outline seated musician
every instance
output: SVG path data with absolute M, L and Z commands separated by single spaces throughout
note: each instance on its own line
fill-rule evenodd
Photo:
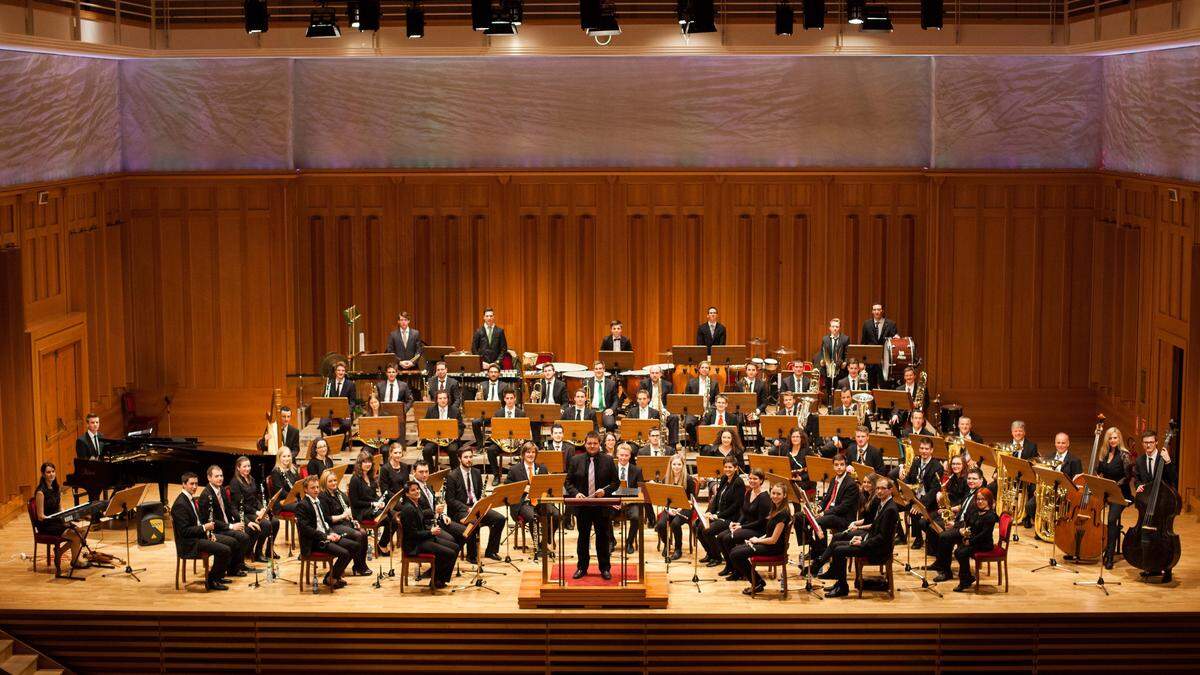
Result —
M 780 395 L 780 407 L 777 414 L 795 418 L 797 427 L 805 433 L 805 443 L 807 444 L 810 438 L 816 438 L 819 432 L 818 420 L 819 418 L 818 411 L 810 407 L 806 419 L 802 414 L 802 407 L 797 403 L 795 394 L 790 391 L 783 391 Z M 788 438 L 775 438 L 771 444 L 777 449 L 788 445 Z
M 618 320 L 614 320 L 610 322 L 610 335 L 603 338 L 600 348 L 601 351 L 633 351 L 632 343 L 623 334 L 623 324 Z
M 1147 430 L 1140 435 L 1143 453 L 1136 461 L 1132 478 L 1133 492 L 1135 497 L 1146 492 L 1153 487 L 1156 473 L 1161 470 L 1161 483 L 1178 491 L 1178 467 L 1165 447 L 1160 450 L 1157 445 L 1157 431 Z M 1164 584 L 1172 582 L 1173 574 L 1171 569 L 1164 570 L 1144 570 L 1139 573 L 1142 580 L 1155 576 L 1161 576 L 1160 583 Z
M 517 394 L 515 390 L 509 388 L 504 390 L 502 406 L 496 412 L 496 417 L 507 418 L 520 418 L 526 416 L 523 407 L 517 404 Z M 485 443 L 486 451 L 489 462 L 489 470 L 498 483 L 502 472 L 502 449 L 496 438 L 492 437 Z
M 731 581 L 746 580 L 741 575 L 741 571 L 734 568 L 731 553 L 734 548 L 751 538 L 765 534 L 766 521 L 771 511 L 770 498 L 765 486 L 765 473 L 760 469 L 754 469 L 746 476 L 747 488 L 742 503 L 739 520 L 730 523 L 728 529 L 717 536 L 717 543 L 726 562 L 726 567 L 717 573 Z
M 277 510 L 294 511 L 297 502 L 288 502 L 287 498 L 296 483 L 300 478 L 299 470 L 293 462 L 293 454 L 289 447 L 283 446 L 279 450 L 276 460 L 276 464 L 271 473 L 268 480 L 270 484 L 269 489 L 274 497 L 275 493 L 283 492 L 278 501 Z
M 977 467 L 966 470 L 966 494 L 960 501 L 951 502 L 952 520 L 943 523 L 944 530 L 940 533 L 928 532 L 928 553 L 935 555 L 935 561 L 928 569 L 938 572 L 934 582 L 940 583 L 952 579 L 951 560 L 954 547 L 964 540 L 962 531 L 976 516 L 976 496 L 983 486 L 982 471 Z
M 413 400 L 413 395 L 407 383 L 398 379 L 398 367 L 394 364 L 388 364 L 384 380 L 376 383 L 375 387 L 380 401 L 384 403 L 396 403 L 403 402 L 405 412 L 410 407 Z
M 346 377 L 347 367 L 345 362 L 339 361 L 334 364 L 333 377 L 327 378 L 323 392 L 323 397 L 345 397 L 352 410 L 357 400 L 356 390 L 353 382 Z M 319 422 L 318 427 L 325 436 L 350 432 L 351 420 L 347 419 L 322 417 Z
M 869 430 L 866 426 L 860 425 L 855 430 L 854 443 L 844 450 L 848 461 L 852 463 L 860 463 L 871 467 L 877 475 L 887 475 L 888 471 L 885 466 L 882 451 L 878 448 L 869 444 Z
M 296 524 L 299 535 L 301 554 L 306 555 L 316 552 L 327 553 L 335 558 L 328 571 L 321 582 L 332 590 L 348 585 L 343 578 L 344 571 L 356 553 L 351 540 L 335 530 L 328 514 L 321 504 L 320 496 L 321 490 L 319 476 L 311 475 L 303 479 L 304 495 L 296 506 Z
M 288 447 L 294 455 L 299 452 L 300 434 L 298 429 L 291 425 L 292 410 L 287 406 L 281 406 L 279 410 L 277 422 L 279 437 L 279 448 Z M 270 430 L 266 429 L 263 438 L 258 441 L 257 446 L 260 451 L 265 452 L 269 446 L 269 438 Z
M 423 508 L 421 501 L 421 487 L 417 481 L 409 481 L 405 488 L 405 497 L 401 500 L 400 512 L 401 532 L 402 536 L 400 544 L 408 555 L 432 554 L 435 559 L 433 567 L 436 575 L 433 581 L 433 588 L 438 589 L 446 587 L 454 570 L 459 548 L 454 542 L 443 537 L 444 532 L 436 525 L 432 512 Z
M 1060 470 L 1067 478 L 1067 480 L 1072 480 L 1077 476 L 1083 472 L 1083 468 L 1082 461 L 1072 453 L 1070 451 L 1070 438 L 1066 433 L 1060 432 L 1054 438 L 1055 452 L 1051 459 L 1058 464 Z
M 701 419 L 700 424 L 704 426 L 729 426 L 734 428 L 740 446 L 742 427 L 745 421 L 744 416 L 740 413 L 728 411 L 728 398 L 723 394 L 719 394 L 715 397 L 713 408 L 705 412 Z
M 783 378 L 780 389 L 781 392 L 792 392 L 793 394 L 810 393 L 817 391 L 818 383 L 816 374 L 806 374 L 804 370 L 805 363 L 797 358 L 791 362 L 791 374 Z
M 827 547 L 818 559 L 814 560 L 813 567 L 819 579 L 834 580 L 839 579 L 838 572 L 831 567 L 827 570 L 822 571 L 825 566 L 831 562 L 833 553 L 839 544 L 847 543 L 855 537 L 864 535 L 869 532 L 872 524 L 879 513 L 881 502 L 875 496 L 875 481 L 879 476 L 873 473 L 859 478 L 858 483 L 860 506 L 857 515 L 857 519 L 852 522 L 843 530 L 831 533 Z
M 766 380 L 760 379 L 758 363 L 750 362 L 745 365 L 745 375 L 734 384 L 733 391 L 747 393 L 754 393 L 756 397 L 755 409 L 747 414 L 747 421 L 757 420 L 757 415 L 765 410 L 768 400 L 769 384 Z
M 704 447 L 700 454 L 704 456 L 728 458 L 732 458 L 740 469 L 744 471 L 746 468 L 743 448 L 732 430 L 724 427 L 718 434 L 713 444 Z
M 698 532 L 698 537 L 707 554 L 699 561 L 709 567 L 720 565 L 724 560 L 722 549 L 718 542 L 718 537 L 729 529 L 731 523 L 740 521 L 742 504 L 746 491 L 738 463 L 734 457 L 728 455 L 723 462 L 721 479 L 709 483 L 708 526 Z
M 338 475 L 331 470 L 325 470 L 320 477 L 321 488 L 319 499 L 322 509 L 333 531 L 341 535 L 340 545 L 351 551 L 353 563 L 352 576 L 366 576 L 372 574 L 366 562 L 366 557 L 368 550 L 368 536 L 355 519 L 347 495 L 340 490 Z
M 464 426 L 460 408 L 451 402 L 451 397 L 449 391 L 441 390 L 436 393 L 436 404 L 429 407 L 424 417 L 426 419 L 457 420 L 457 431 L 452 438 L 448 439 L 446 444 L 442 446 L 430 439 L 425 440 L 422 453 L 425 462 L 431 466 L 437 465 L 439 447 L 444 447 L 449 459 L 451 466 L 458 466 L 460 439 Z
M 933 457 L 933 441 L 926 437 L 918 439 L 916 451 L 918 456 L 910 465 L 908 472 L 902 478 L 903 482 L 911 486 L 921 504 L 931 513 L 936 510 L 936 495 L 941 486 L 941 481 L 944 470 L 940 461 Z M 928 526 L 923 516 L 914 513 L 909 515 L 913 536 L 912 549 L 919 549 L 923 547 L 923 536 Z
M 1019 458 L 1029 461 L 1034 461 L 1040 459 L 1040 454 L 1036 443 L 1027 439 L 1026 422 L 1019 420 L 1014 420 L 1010 427 L 1012 452 Z M 1035 493 L 1036 481 L 1035 476 L 1024 476 L 1026 499 L 1025 512 L 1022 516 L 1022 527 L 1032 528 L 1036 507 Z M 994 482 L 989 487 L 994 495 L 998 494 Z M 1117 431 L 1118 437 L 1121 432 Z
M 847 470 L 848 464 L 845 455 L 839 454 L 833 458 L 834 477 L 830 480 L 821 503 L 821 515 L 816 521 L 824 532 L 835 532 L 845 530 L 857 517 L 860 501 L 860 494 L 853 478 Z M 813 536 L 814 532 L 809 532 L 810 554 L 814 560 L 819 558 L 828 546 L 823 539 Z
M 982 487 L 974 496 L 974 509 L 969 516 L 960 532 L 962 538 L 953 554 L 959 566 L 959 582 L 954 592 L 962 592 L 970 588 L 975 581 L 971 568 L 973 554 L 993 550 L 995 543 L 994 533 L 999 519 L 994 507 L 995 499 L 991 491 Z
M 777 446 L 773 451 L 772 455 L 785 457 L 789 458 L 790 476 L 793 481 L 798 481 L 802 489 L 809 490 L 814 489 L 814 484 L 810 479 L 807 471 L 806 458 L 810 452 L 808 437 L 804 430 L 794 427 L 789 430 L 786 445 Z
M 602 452 L 615 460 L 617 447 L 619 443 L 619 436 L 615 433 L 606 432 L 602 437 Z
M 280 522 L 268 509 L 264 494 L 251 475 L 251 463 L 249 457 L 241 456 L 236 459 L 234 477 L 230 484 L 230 493 L 235 512 L 240 514 L 244 526 L 244 530 L 251 539 L 252 560 L 257 563 L 268 563 L 267 556 L 274 556 L 274 541 L 279 529 Z
M 382 404 L 378 395 L 376 392 L 371 392 L 368 396 L 364 404 L 364 413 L 360 416 L 367 417 L 379 417 L 383 416 L 382 411 Z
M 947 436 L 948 443 L 953 439 L 961 441 L 965 439 L 978 443 L 983 443 L 982 437 L 973 430 L 973 423 L 970 417 L 963 416 L 959 418 L 956 431 Z
M 1132 485 L 1135 463 L 1132 453 L 1126 448 L 1123 436 L 1120 430 L 1114 426 L 1107 429 L 1104 434 L 1104 441 L 1096 463 L 1095 474 L 1113 481 L 1119 486 L 1124 501 L 1119 500 L 1108 504 L 1106 547 L 1103 563 L 1107 569 L 1112 569 L 1117 549 L 1120 543 L 1121 517 L 1128 503 L 1133 501 Z M 1027 488 L 1026 516 L 1032 525 L 1032 515 L 1035 509 L 1033 493 L 1034 483 L 1029 481 Z
M 481 383 L 476 392 L 475 401 L 489 401 L 502 402 L 504 392 L 509 388 L 500 381 L 501 370 L 498 365 L 494 364 L 487 368 L 485 381 Z M 476 442 L 481 444 L 485 436 L 484 430 L 490 427 L 490 419 L 482 418 L 472 419 L 471 424 Z
M 669 412 L 666 407 L 668 396 L 673 393 L 673 384 L 668 380 L 663 378 L 663 374 L 660 366 L 654 365 L 647 368 L 648 376 L 642 379 L 639 385 L 639 392 L 644 391 L 648 394 L 648 405 L 660 413 L 654 418 L 661 418 L 665 416 L 665 422 L 668 432 L 667 445 L 674 448 L 678 441 L 678 434 L 679 416 Z
M 838 391 L 839 405 L 829 411 L 829 415 L 840 416 L 856 416 L 859 404 L 851 399 L 853 395 L 848 389 Z M 822 456 L 831 457 L 845 452 L 854 442 L 853 438 L 835 436 L 826 440 L 822 448 Z
M 83 435 L 76 439 L 75 449 L 77 458 L 84 459 L 99 460 L 103 458 L 103 446 L 104 442 L 100 434 L 100 417 L 94 413 L 88 413 L 85 418 L 86 430 Z
M 875 480 L 875 496 L 878 501 L 877 512 L 866 534 L 856 536 L 844 543 L 838 543 L 832 548 L 831 567 L 837 580 L 833 587 L 826 591 L 825 597 L 844 597 L 849 595 L 849 588 L 846 578 L 847 560 L 856 557 L 866 557 L 870 563 L 882 562 L 890 563 L 891 553 L 899 521 L 898 509 L 892 497 L 893 482 L 891 478 L 880 477 Z
M 448 393 L 450 402 L 456 404 L 461 402 L 461 386 L 457 379 L 449 376 L 445 362 L 439 360 L 434 367 L 434 376 L 428 382 L 426 387 L 427 399 L 432 402 L 436 400 L 437 394 L 444 391 Z
M 619 386 L 615 379 L 607 377 L 603 363 L 598 361 L 593 364 L 592 377 L 585 380 L 583 387 L 587 392 L 588 400 L 592 408 L 603 413 L 601 424 L 606 431 L 616 431 L 617 427 L 616 413 L 620 406 Z
M 203 490 L 201 501 L 206 520 L 214 523 L 216 534 L 228 540 L 221 542 L 230 545 L 232 556 L 229 567 L 229 574 L 240 577 L 258 571 L 245 566 L 245 553 L 251 549 L 252 538 L 246 531 L 246 527 L 239 514 L 235 512 L 231 494 L 224 484 L 223 471 L 219 466 L 213 465 L 206 470 L 207 485 Z
M 508 351 L 508 345 L 504 330 L 496 324 L 494 310 L 490 306 L 483 312 L 483 324 L 473 334 L 471 346 L 471 353 L 480 356 L 484 367 L 494 364 L 499 364 L 501 359 Z
M 588 405 L 587 392 L 581 388 L 575 392 L 572 404 L 563 406 L 561 420 L 591 421 L 593 426 L 592 430 L 597 431 L 595 410 Z
M 706 313 L 706 322 L 698 325 L 695 344 L 707 346 L 709 355 L 711 355 L 713 346 L 721 346 L 726 345 L 727 337 L 726 327 L 718 321 L 718 309 L 714 306 L 709 306 Z
M 307 475 L 319 476 L 326 470 L 333 468 L 335 463 L 333 459 L 330 455 L 330 449 L 326 438 L 320 437 L 312 441 L 310 445 L 309 458 L 306 467 Z
M 194 556 L 206 552 L 212 558 L 206 579 L 206 590 L 228 590 L 229 580 L 225 578 L 227 567 L 234 555 L 235 542 L 227 537 L 215 533 L 215 523 L 201 517 L 198 504 L 199 500 L 198 479 L 195 473 L 187 472 L 181 476 L 182 490 L 171 507 L 171 518 L 176 549 L 179 556 Z
M 568 402 L 565 384 L 557 379 L 554 366 L 550 363 L 545 363 L 541 365 L 542 378 L 533 384 L 531 391 L 531 402 L 540 403 L 550 403 L 562 406 Z
M 650 393 L 643 389 L 639 389 L 636 395 L 636 403 L 626 411 L 626 417 L 633 419 L 660 419 L 660 411 L 650 405 Z
M 408 312 L 402 311 L 397 316 L 397 329 L 390 334 L 386 351 L 395 355 L 399 361 L 400 367 L 406 370 L 414 369 L 421 356 L 423 345 L 419 331 L 410 327 L 411 318 Z
M 63 510 L 61 504 L 61 489 L 56 477 L 56 466 L 50 462 L 43 462 L 40 469 L 40 478 L 35 493 L 35 520 L 32 526 L 37 534 L 60 536 L 66 539 L 71 553 L 70 565 L 75 568 L 86 568 L 86 564 L 80 562 L 79 558 L 83 543 L 82 535 L 70 524 L 60 518 L 49 517 Z
M 649 430 L 647 443 L 639 449 L 635 444 L 630 443 L 633 453 L 633 458 L 635 459 L 640 456 L 664 456 L 671 453 L 670 449 L 666 447 L 662 440 L 661 428 L 653 428 Z
M 708 412 L 714 405 L 719 392 L 719 388 L 716 382 L 711 376 L 711 365 L 709 361 L 702 361 L 697 368 L 697 377 L 690 378 L 683 393 L 690 395 L 701 395 L 704 402 L 704 411 L 699 415 L 688 414 L 684 416 L 684 427 L 693 445 L 698 445 L 696 439 L 697 429 L 704 413 Z
M 908 416 L 908 420 L 900 430 L 900 435 L 901 439 L 907 439 L 911 436 L 917 435 L 922 436 L 933 436 L 938 435 L 936 431 L 926 420 L 924 412 L 920 410 L 913 410 Z
M 563 440 L 564 432 L 562 425 L 555 423 L 551 429 L 550 439 L 546 441 L 544 449 L 547 451 L 563 452 L 564 462 L 568 462 L 569 460 L 579 449 L 571 442 Z
M 870 391 L 869 379 L 862 362 L 852 357 L 847 364 L 847 375 L 838 381 L 837 388 L 841 390 L 849 390 L 853 392 Z
M 673 544 L 670 556 L 671 561 L 682 558 L 683 542 L 682 530 L 684 523 L 691 523 L 692 511 L 689 505 L 680 505 L 662 509 L 659 514 L 654 529 L 665 543 L 668 539 L 666 529 L 670 528 L 669 541 Z M 656 482 L 683 487 L 689 499 L 695 496 L 695 481 L 688 476 L 682 453 L 676 453 L 671 459 L 666 475 Z M 632 540 L 627 543 L 627 552 L 632 553 Z
M 878 410 L 881 419 L 886 418 L 890 427 L 895 428 L 905 426 L 911 413 L 910 409 L 901 407 L 882 409 Z M 903 380 L 898 390 L 907 392 L 910 408 L 913 404 L 917 385 L 917 376 L 915 368 L 911 366 L 905 366 L 902 376 Z
M 402 462 L 404 447 L 399 443 L 393 443 L 389 446 L 387 458 L 381 463 L 378 480 L 380 490 L 387 493 L 396 494 L 403 491 L 405 485 L 409 479 L 410 471 L 410 466 Z
M 527 491 L 521 502 L 514 508 L 510 508 L 510 515 L 514 520 L 519 517 L 531 528 L 542 522 L 541 518 L 548 518 L 550 531 L 546 534 L 549 541 L 553 541 L 554 532 L 560 520 L 560 514 L 556 505 L 540 502 L 536 508 L 532 505 Z M 548 473 L 546 465 L 537 463 L 538 446 L 531 441 L 527 440 L 522 442 L 520 453 L 522 461 L 514 462 L 510 467 L 505 482 L 511 483 L 529 480 L 534 476 Z M 539 555 L 545 554 L 543 550 L 539 550 Z
M 788 546 L 786 532 L 792 521 L 791 509 L 786 494 L 786 489 L 782 483 L 774 483 L 769 490 L 770 509 L 761 534 L 750 537 L 730 551 L 730 566 L 736 570 L 737 577 L 747 579 L 751 586 L 743 590 L 743 594 L 748 595 L 764 591 L 766 582 L 750 564 L 750 558 L 756 556 L 776 556 L 785 554 Z
M 361 450 L 356 458 L 348 488 L 348 494 L 352 518 L 360 523 L 367 521 L 378 521 L 381 512 L 395 492 L 385 490 L 375 476 L 375 468 L 372 454 L 366 450 Z M 381 528 L 377 538 L 376 555 L 381 556 L 389 555 L 392 536 L 398 520 L 398 512 L 393 512 L 376 524 Z M 400 486 L 396 492 L 402 492 L 405 480 L 401 482 L 398 475 L 392 479 Z M 407 479 L 407 467 L 403 467 L 403 478 Z M 389 451 L 389 462 L 393 452 Z
M 482 474 L 479 469 L 473 467 L 474 450 L 470 445 L 461 451 L 459 467 L 450 471 L 445 480 L 445 500 L 449 516 L 463 525 L 467 525 L 466 518 L 477 501 L 483 498 L 483 483 Z M 493 560 L 501 560 L 498 552 L 501 538 L 506 527 L 506 518 L 497 511 L 489 510 L 481 518 L 471 537 L 467 541 L 467 560 L 474 564 L 478 564 L 478 553 L 481 529 L 487 528 L 489 532 L 488 541 L 483 556 Z
M 633 449 L 631 443 L 619 443 L 615 452 L 617 478 L 621 487 L 636 488 L 646 480 L 639 466 L 632 463 Z M 643 520 L 642 505 L 628 506 L 624 513 L 628 520 L 626 540 L 624 544 L 627 554 L 633 554 L 638 531 L 642 526 Z M 614 507 L 614 516 L 621 513 L 620 507 Z M 615 528 L 610 528 L 610 535 L 615 532 Z
M 418 483 L 420 487 L 422 508 L 429 510 L 433 514 L 435 522 L 445 533 L 443 537 L 460 549 L 466 542 L 465 531 L 465 525 L 450 519 L 446 514 L 446 505 L 429 486 L 430 465 L 421 459 L 413 467 L 410 477 Z

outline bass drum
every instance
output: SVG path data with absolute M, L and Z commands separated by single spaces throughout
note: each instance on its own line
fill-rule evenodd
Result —
M 562 377 L 566 384 L 568 399 L 568 403 L 573 404 L 573 398 L 576 392 L 583 388 L 585 380 L 592 376 L 592 372 L 587 370 L 563 373 Z
M 958 427 L 958 421 L 963 415 L 962 406 L 958 404 L 946 404 L 941 407 L 939 415 L 939 429 L 944 434 L 953 433 Z

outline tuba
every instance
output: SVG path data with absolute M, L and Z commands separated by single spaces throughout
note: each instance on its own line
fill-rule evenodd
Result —
M 1048 484 L 1039 480 L 1036 485 L 1035 494 L 1035 504 L 1034 527 L 1036 538 L 1050 542 L 1055 542 L 1055 526 L 1064 514 L 1068 505 L 1066 488 L 1056 488 L 1054 484 Z M 1059 470 L 1062 463 L 1052 458 L 1037 460 L 1037 464 Z

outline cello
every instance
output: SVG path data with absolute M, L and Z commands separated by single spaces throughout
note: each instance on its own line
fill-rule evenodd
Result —
M 1168 573 L 1178 563 L 1181 552 L 1180 538 L 1173 530 L 1174 517 L 1181 512 L 1182 502 L 1176 490 L 1163 482 L 1164 461 L 1158 461 L 1150 485 L 1135 496 L 1135 504 L 1138 511 L 1137 525 L 1127 531 L 1122 547 L 1122 555 L 1129 564 L 1151 574 L 1162 572 Z M 1173 420 L 1169 425 L 1162 451 L 1167 452 L 1176 433 L 1176 426 Z
M 1103 512 L 1104 508 L 1103 500 L 1091 499 L 1090 488 L 1082 475 L 1073 477 L 1073 483 L 1081 488 L 1068 494 L 1068 505 L 1065 510 L 1066 515 L 1055 524 L 1055 544 L 1061 550 L 1079 560 L 1099 560 L 1106 549 L 1107 527 Z M 1092 474 L 1095 470 L 1105 419 L 1101 413 L 1097 418 L 1094 441 L 1086 474 Z

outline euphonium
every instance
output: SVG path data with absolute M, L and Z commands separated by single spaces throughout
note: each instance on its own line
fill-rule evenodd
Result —
M 1066 488 L 1057 488 L 1053 485 L 1038 480 L 1035 491 L 1035 504 L 1034 527 L 1037 538 L 1052 543 L 1055 539 L 1055 528 L 1063 513 L 1068 505 Z M 1057 469 L 1061 469 L 1061 462 L 1050 458 L 1038 460 L 1037 464 Z
M 806 428 L 807 421 L 811 414 L 811 410 L 812 404 L 815 399 L 812 397 L 804 396 L 802 400 L 798 416 L 799 420 L 799 427 L 802 429 Z
M 944 525 L 948 525 L 956 519 L 949 500 L 948 495 L 944 489 L 938 491 L 936 499 L 937 501 L 939 515 Z
M 543 380 L 538 380 L 531 389 L 530 400 L 531 403 L 540 403 L 543 395 Z

